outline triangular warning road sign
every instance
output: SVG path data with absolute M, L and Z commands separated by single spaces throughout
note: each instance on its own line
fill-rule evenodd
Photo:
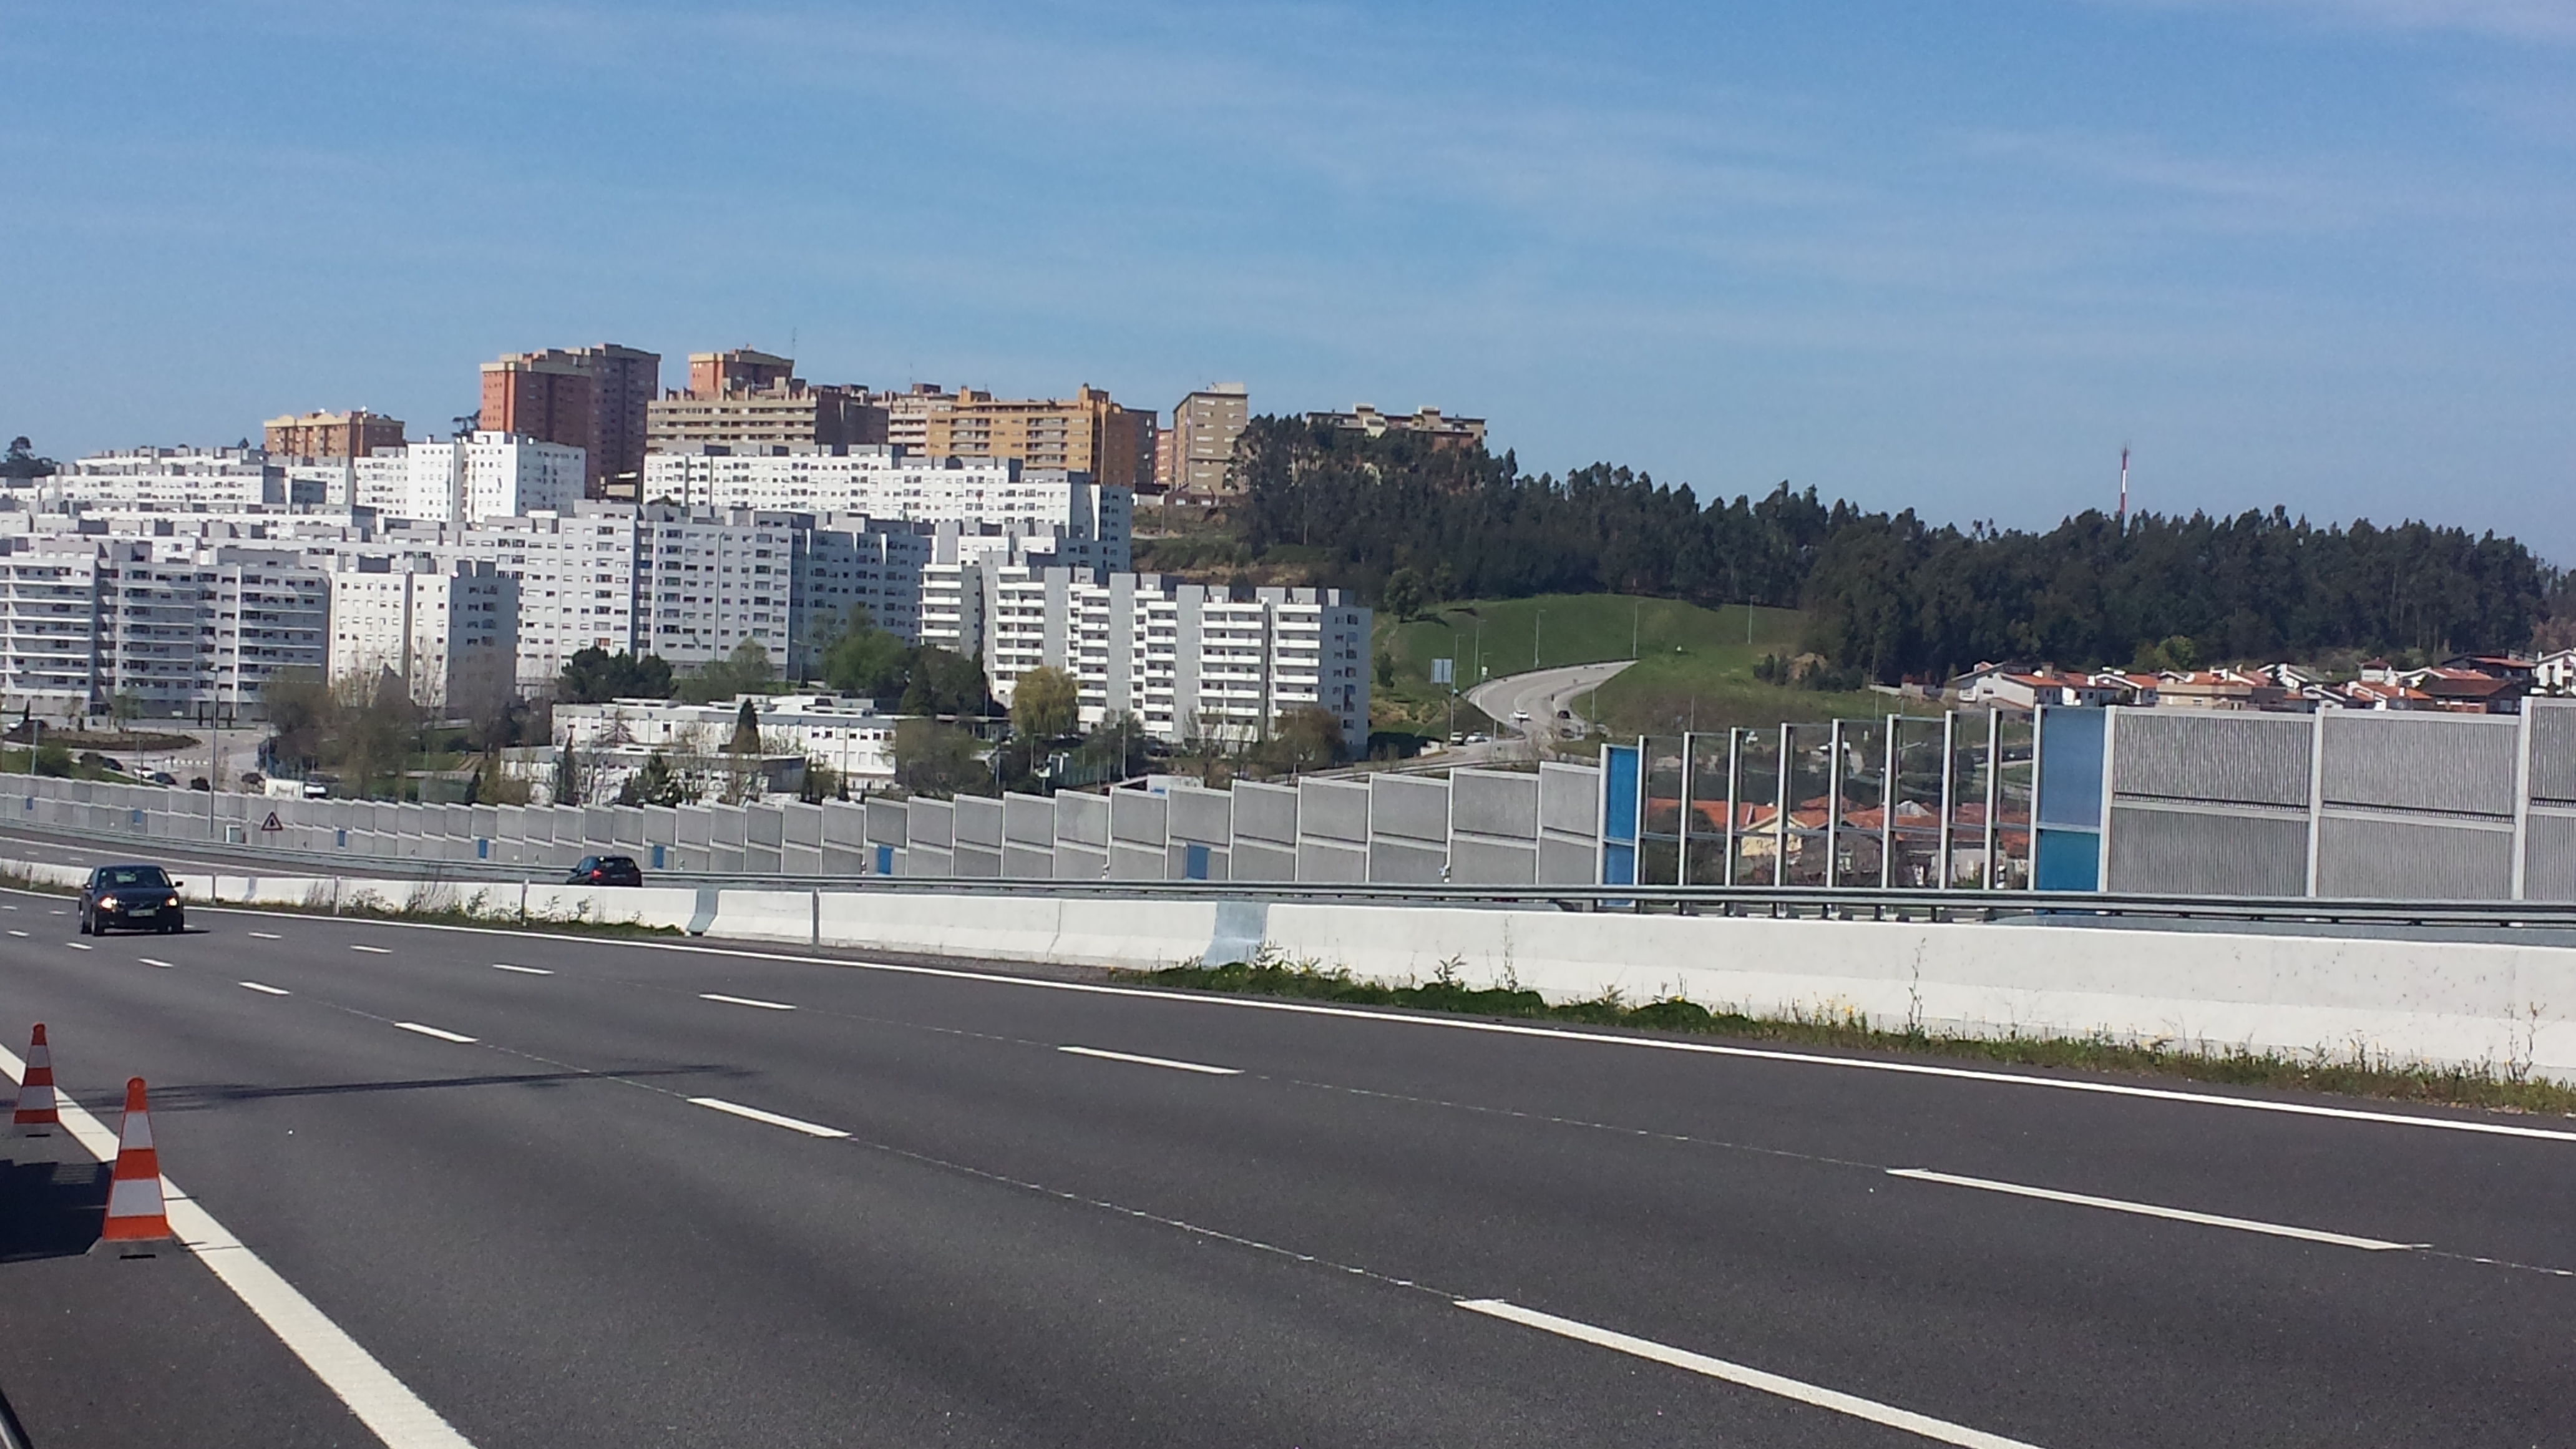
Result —
M 259 828 L 264 831 L 280 831 L 283 827 L 278 814 L 272 810 Z

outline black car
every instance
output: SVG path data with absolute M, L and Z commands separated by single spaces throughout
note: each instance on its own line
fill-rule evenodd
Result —
M 82 934 L 97 935 L 116 928 L 174 933 L 184 930 L 184 912 L 177 885 L 160 866 L 145 864 L 122 864 L 94 868 L 81 890 L 78 902 L 79 929 Z
M 622 886 L 640 887 L 643 883 L 640 867 L 633 857 L 621 855 L 584 856 L 574 866 L 565 883 L 576 885 Z

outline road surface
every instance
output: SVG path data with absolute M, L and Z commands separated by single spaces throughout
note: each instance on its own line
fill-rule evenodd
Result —
M 1574 720 L 1589 721 L 1589 692 L 1635 662 L 1622 660 L 1550 668 L 1489 680 L 1466 691 L 1466 698 L 1504 728 L 1539 741 L 1575 731 L 1559 729 L 1558 711 L 1566 711 Z M 1515 719 L 1525 712 L 1526 721 Z
M 880 1445 L 2565 1445 L 2576 1430 L 2576 1124 L 2330 1102 L 2349 1117 L 2261 1109 L 2306 1100 L 2190 1087 L 2162 1097 L 2067 1089 L 2101 1080 L 1794 1052 L 1674 1050 L 1636 1038 L 1128 991 L 994 972 L 873 966 L 802 951 L 461 930 L 198 909 L 187 937 L 77 938 L 60 898 L 0 893 L 0 994 L 11 1051 L 44 1020 L 62 1084 L 112 1124 L 127 1075 L 150 1080 L 163 1171 L 454 1434 L 473 1446 Z M 10 1139 L 0 1263 L 0 1383 L 40 1449 L 170 1444 L 353 1445 L 376 1442 L 348 1407 L 196 1257 L 84 1258 L 105 1174 L 58 1136 Z

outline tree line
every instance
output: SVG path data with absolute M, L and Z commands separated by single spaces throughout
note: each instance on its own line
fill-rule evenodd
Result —
M 1556 476 L 1522 473 L 1513 454 L 1436 446 L 1397 432 L 1374 439 L 1293 419 L 1261 417 L 1242 435 L 1236 465 L 1247 492 L 1236 523 L 1256 559 L 1306 569 L 1322 584 L 1354 588 L 1401 614 L 1444 599 L 1608 592 L 1805 609 L 1809 649 L 1884 682 L 1941 678 L 1986 659 L 2048 659 L 2069 667 L 2159 660 L 2309 657 L 2331 650 L 2447 652 L 2518 648 L 2576 626 L 2568 578 L 2514 539 L 2425 523 L 2317 525 L 2277 508 L 2231 516 L 2079 513 L 2045 532 L 1928 523 L 1912 512 L 1876 513 L 1782 484 L 1766 495 L 1699 502 L 1692 489 L 1604 463 Z

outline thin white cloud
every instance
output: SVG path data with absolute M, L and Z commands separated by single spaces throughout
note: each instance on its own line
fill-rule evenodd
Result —
M 2284 14 L 2335 27 L 2404 32 L 2452 32 L 2523 41 L 2576 42 L 2576 5 L 2566 0 L 2112 0 L 2133 8 L 2210 10 Z

